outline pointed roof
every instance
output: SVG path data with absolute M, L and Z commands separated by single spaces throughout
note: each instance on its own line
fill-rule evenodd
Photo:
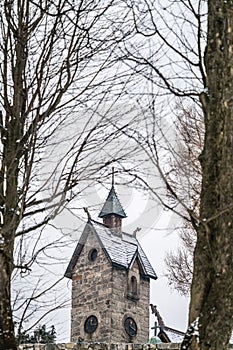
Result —
M 114 214 L 120 216 L 121 218 L 125 218 L 126 216 L 125 212 L 119 200 L 113 185 L 104 204 L 99 216 L 101 218 L 110 214 Z
M 154 279 L 158 279 L 155 272 L 136 237 L 133 236 L 126 233 L 122 233 L 122 236 L 116 235 L 114 231 L 108 228 L 104 225 L 100 223 L 93 220 L 89 220 L 82 234 L 72 257 L 65 273 L 65 277 L 72 278 L 72 273 L 84 246 L 88 235 L 91 230 L 96 236 L 107 257 L 112 265 L 127 269 L 130 269 L 134 261 L 138 259 L 141 267 L 143 276 Z

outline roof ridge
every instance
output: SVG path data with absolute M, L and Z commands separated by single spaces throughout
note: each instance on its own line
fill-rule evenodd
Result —
M 125 234 L 122 236 L 117 235 L 114 230 L 112 230 L 102 223 L 93 219 L 89 219 L 85 226 L 85 227 L 76 247 L 66 271 L 65 276 L 72 279 L 72 273 L 76 263 L 86 242 L 87 236 L 91 230 L 96 236 L 107 257 L 112 265 L 115 266 L 116 265 L 122 268 L 128 269 L 130 263 L 134 257 L 139 257 L 139 261 L 143 268 L 143 274 L 147 277 L 151 278 L 156 279 L 157 277 L 151 265 L 140 244 L 134 236 L 129 234 Z M 135 254 L 136 250 L 138 252 Z
M 178 334 L 181 335 L 185 335 L 185 332 L 183 332 L 179 330 L 166 326 L 164 326 L 164 329 Z

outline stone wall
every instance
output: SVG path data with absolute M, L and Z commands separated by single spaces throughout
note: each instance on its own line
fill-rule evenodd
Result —
M 145 343 L 149 337 L 149 298 L 150 284 L 149 279 L 144 279 L 140 276 L 139 269 L 139 264 L 136 260 L 129 271 L 111 265 L 96 236 L 87 226 L 87 239 L 74 269 L 72 280 L 72 303 L 71 326 L 71 340 L 77 343 L 80 338 L 87 342 L 126 343 Z M 124 321 L 126 317 L 131 317 L 135 319 L 138 327 L 138 331 L 136 336 L 132 338 L 124 331 Z M 84 332 L 84 324 L 87 317 L 93 315 L 98 318 L 98 327 L 94 333 L 88 334 Z M 90 253 L 93 249 L 97 249 L 97 257 L 92 261 L 90 258 Z M 133 277 L 134 279 L 134 286 L 135 290 L 131 294 L 130 285 Z
M 113 269 L 113 277 L 112 306 L 112 334 L 111 343 L 126 343 L 130 342 L 137 343 L 145 343 L 149 337 L 149 280 L 143 280 L 140 275 L 137 260 L 129 271 Z M 138 328 L 137 336 L 131 339 L 129 337 L 124 330 L 124 319 L 127 317 L 133 317 L 137 324 Z M 130 291 L 130 283 L 133 275 L 137 281 L 137 293 L 132 295 Z
M 70 343 L 65 344 L 50 344 L 46 345 L 38 344 L 25 344 L 19 346 L 19 350 L 76 350 L 166 350 L 180 350 L 180 344 L 176 343 L 172 343 L 166 344 L 164 343 L 155 345 L 147 344 L 117 344 L 95 343 L 84 343 L 80 344 Z M 231 343 L 228 350 L 233 349 L 233 345 Z
M 175 344 L 159 344 L 155 345 L 147 344 L 118 344 L 96 343 L 84 343 L 80 344 L 72 343 L 67 343 L 65 344 L 50 344 L 46 345 L 38 344 L 25 344 L 19 346 L 19 350 L 75 350 L 158 350 L 166 349 L 175 350 L 179 350 L 181 345 L 177 343 Z
M 101 341 L 111 342 L 110 333 L 109 320 L 111 320 L 111 315 L 110 306 L 108 303 L 112 293 L 112 271 L 111 266 L 100 246 L 100 245 L 95 235 L 89 229 L 88 237 L 74 270 L 72 281 L 72 302 L 71 325 L 71 340 L 77 342 L 79 337 L 84 339 L 87 341 Z M 89 335 L 84 332 L 84 322 L 89 315 L 95 315 L 100 322 L 96 332 Z M 89 253 L 93 248 L 97 248 L 97 259 L 91 262 Z

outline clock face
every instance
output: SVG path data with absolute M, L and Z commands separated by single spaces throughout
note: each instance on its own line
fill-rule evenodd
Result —
M 124 326 L 125 330 L 128 335 L 132 337 L 136 336 L 137 332 L 137 325 L 134 319 L 130 317 L 128 317 L 125 319 Z
M 84 331 L 89 334 L 90 334 L 94 333 L 98 326 L 98 320 L 96 316 L 92 315 L 88 317 L 85 322 L 84 327 Z

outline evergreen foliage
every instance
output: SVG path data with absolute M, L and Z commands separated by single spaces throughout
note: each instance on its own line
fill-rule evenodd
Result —
M 40 326 L 34 330 L 33 334 L 30 334 L 26 332 L 28 331 L 23 332 L 19 337 L 18 335 L 18 343 L 21 344 L 27 344 L 25 343 L 33 344 L 37 343 L 44 344 L 54 344 L 54 343 L 56 339 L 56 331 L 54 326 L 52 325 L 50 330 L 48 332 L 46 329 L 46 325 L 41 325 L 43 326 Z

